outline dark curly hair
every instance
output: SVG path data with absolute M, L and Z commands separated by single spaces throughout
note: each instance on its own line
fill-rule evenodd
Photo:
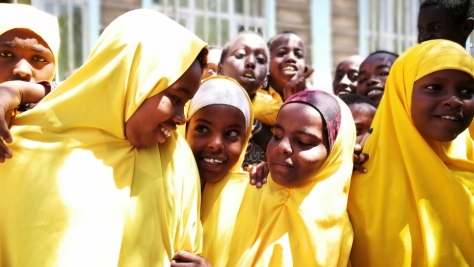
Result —
M 471 0 L 426 0 L 421 4 L 420 9 L 425 7 L 434 5 L 435 6 L 441 6 L 445 8 L 450 16 L 453 20 L 456 25 L 459 26 L 463 23 L 469 18 L 474 16 L 474 5 Z
M 196 59 L 200 64 L 202 71 L 207 67 L 207 58 L 209 51 L 207 46 L 200 51 L 200 52 L 196 58 Z

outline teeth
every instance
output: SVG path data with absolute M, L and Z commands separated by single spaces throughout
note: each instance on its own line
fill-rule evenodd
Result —
M 297 69 L 292 66 L 288 66 L 284 68 L 283 69 L 283 70 L 288 71 L 294 71 Z
M 383 93 L 383 90 L 374 90 L 370 91 L 367 95 L 369 96 L 370 95 L 376 94 Z
M 244 74 L 244 77 L 251 78 L 253 78 L 253 75 L 249 74 L 251 73 L 248 73 Z
M 224 162 L 216 159 L 207 158 L 204 158 L 204 162 L 205 161 L 212 164 L 221 164 Z
M 160 129 L 166 137 L 170 137 L 171 135 L 171 131 L 167 130 L 162 127 Z
M 450 120 L 454 121 L 458 121 L 458 119 L 454 117 L 450 116 L 441 116 L 441 118 Z
M 337 93 L 339 94 L 337 95 L 350 94 L 349 92 L 345 91 L 341 91 Z

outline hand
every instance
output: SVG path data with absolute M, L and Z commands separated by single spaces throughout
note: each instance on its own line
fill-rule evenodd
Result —
M 283 94 L 284 100 L 288 99 L 288 98 L 297 93 L 306 89 L 306 78 L 308 78 L 314 71 L 313 69 L 309 69 L 309 70 L 299 77 L 285 84 L 284 88 L 283 89 Z
M 362 173 L 367 173 L 367 169 L 362 166 L 363 163 L 365 162 L 369 159 L 369 155 L 366 153 L 362 153 L 362 147 L 360 144 L 356 144 L 354 148 L 354 155 L 353 159 L 354 163 L 353 170 L 356 170 Z
M 254 164 L 249 168 L 249 172 L 250 184 L 254 185 L 258 188 L 260 188 L 264 186 L 262 185 L 267 183 L 267 177 L 269 173 L 268 163 L 263 161 L 262 162 L 255 164 Z
M 171 262 L 171 266 L 174 267 L 192 267 L 196 266 L 212 267 L 210 263 L 204 258 L 190 252 L 189 252 L 182 250 L 177 252 L 174 256 L 172 261 Z

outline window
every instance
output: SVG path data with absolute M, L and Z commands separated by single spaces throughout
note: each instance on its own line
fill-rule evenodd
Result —
M 87 46 L 88 35 L 86 26 L 88 22 L 86 14 L 87 0 L 78 1 L 58 0 L 32 0 L 32 5 L 40 9 L 57 16 L 60 29 L 60 39 L 61 39 L 59 55 L 59 60 L 57 68 L 57 79 L 62 80 L 66 77 L 67 74 L 79 67 L 80 67 L 87 57 L 88 45 Z
M 365 20 L 367 27 L 362 29 L 360 43 L 365 44 L 361 54 L 366 55 L 377 50 L 385 50 L 399 54 L 417 43 L 417 20 L 420 3 L 420 0 L 363 0 L 366 4 L 362 7 L 360 20 Z
M 223 46 L 240 31 L 247 30 L 259 32 L 266 38 L 266 24 L 264 10 L 264 0 L 153 0 L 154 8 L 174 19 L 211 45 Z

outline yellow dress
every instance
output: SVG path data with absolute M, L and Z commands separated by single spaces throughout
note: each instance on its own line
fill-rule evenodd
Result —
M 332 150 L 320 172 L 311 182 L 299 187 L 287 188 L 274 183 L 270 175 L 267 184 L 261 190 L 249 185 L 249 175 L 234 175 L 213 184 L 205 184 L 201 214 L 204 232 L 203 256 L 207 258 L 213 266 L 347 266 L 352 240 L 352 229 L 346 212 L 347 198 L 352 170 L 352 158 L 355 139 L 355 130 L 351 113 L 345 104 L 338 100 L 341 109 L 342 119 L 338 136 Z
M 252 102 L 254 109 L 255 119 L 256 119 L 269 126 L 273 126 L 275 124 L 278 112 L 282 104 L 282 103 L 275 100 L 270 95 L 259 92 L 257 92 L 255 96 L 252 100 Z
M 433 40 L 416 46 L 407 51 L 396 61 L 391 70 L 387 82 L 384 96 L 372 123 L 373 131 L 364 148 L 371 158 L 364 165 L 368 170 L 368 174 L 354 173 L 350 190 L 348 210 L 354 230 L 354 242 L 351 258 L 352 266 L 474 266 L 474 149 L 472 140 L 467 130 L 450 142 L 426 141 L 414 126 L 411 119 L 411 102 L 413 85 L 416 80 L 430 73 L 441 70 L 452 69 L 464 71 L 474 77 L 474 61 L 460 45 L 444 40 Z
M 55 66 L 58 66 L 58 60 L 60 41 L 59 28 L 57 18 L 51 15 L 29 5 L 17 4 L 8 4 L 0 3 L 0 35 L 2 35 L 6 32 L 16 28 L 27 29 L 32 31 L 42 38 L 48 45 L 54 56 Z M 53 74 L 49 80 L 53 80 L 54 74 Z
M 192 153 L 181 135 L 175 132 L 163 143 L 140 149 L 133 147 L 124 135 L 124 124 L 145 100 L 169 87 L 187 70 L 206 44 L 177 23 L 160 13 L 150 10 L 135 10 L 122 15 L 106 28 L 85 64 L 74 74 L 46 97 L 34 109 L 16 117 L 11 130 L 14 141 L 9 145 L 14 157 L 0 166 L 0 266 L 168 266 L 176 250 L 185 250 L 200 253 L 202 236 L 199 218 L 200 195 L 198 172 Z
M 260 93 L 269 95 L 275 100 L 280 103 L 282 103 L 284 102 L 282 98 L 278 92 L 272 87 L 270 86 L 268 90 L 268 91 L 261 89 L 258 90 Z

